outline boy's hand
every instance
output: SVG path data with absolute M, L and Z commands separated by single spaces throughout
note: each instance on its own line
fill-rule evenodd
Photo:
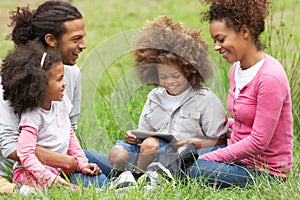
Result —
M 102 172 L 99 167 L 95 164 L 93 163 L 89 163 L 89 164 L 81 169 L 81 172 L 84 174 L 96 175 L 100 173 L 102 173 Z
M 191 142 L 185 139 L 180 139 L 175 142 L 171 142 L 173 143 L 171 144 L 173 149 L 176 150 L 181 147 L 188 146 Z
M 132 132 L 128 131 L 125 133 L 125 139 L 127 143 L 132 144 L 139 144 L 140 142 L 140 140 L 134 135 L 130 133 Z

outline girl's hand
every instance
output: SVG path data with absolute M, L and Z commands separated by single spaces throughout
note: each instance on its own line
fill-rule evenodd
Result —
M 54 181 L 55 184 L 61 184 L 59 185 L 69 186 L 69 184 L 66 180 L 59 176 L 57 176 Z
M 99 167 L 95 164 L 93 163 L 89 163 L 89 164 L 81 169 L 81 172 L 84 174 L 96 175 L 100 173 L 102 173 L 102 172 Z
M 61 177 L 59 176 L 57 176 L 54 182 L 56 184 L 58 184 L 64 186 L 68 186 L 68 187 L 70 186 L 72 190 L 77 191 L 75 190 L 80 190 L 80 187 L 77 185 L 70 183 L 69 183 Z
M 139 144 L 140 142 L 140 141 L 137 137 L 130 133 L 132 132 L 128 131 L 125 133 L 125 139 L 127 143 L 132 144 Z

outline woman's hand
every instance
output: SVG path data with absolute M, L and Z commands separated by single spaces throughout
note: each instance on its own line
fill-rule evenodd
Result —
M 132 132 L 128 131 L 125 133 L 125 139 L 127 143 L 132 144 L 139 144 L 141 141 L 134 135 L 130 133 Z
M 99 165 L 97 165 L 93 163 L 89 163 L 89 164 L 81 169 L 81 172 L 84 174 L 96 175 L 100 173 L 102 173 L 102 172 L 98 166 Z

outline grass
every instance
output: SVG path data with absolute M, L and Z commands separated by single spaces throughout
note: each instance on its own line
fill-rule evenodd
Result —
M 82 1 L 78 0 L 72 1 L 82 12 L 85 19 L 87 33 L 86 42 L 88 47 L 82 54 L 78 62 L 82 71 L 83 83 L 82 113 L 79 122 L 79 129 L 78 134 L 84 147 L 106 153 L 117 139 L 122 139 L 125 130 L 135 128 L 147 93 L 151 88 L 140 85 L 136 79 L 132 70 L 132 59 L 130 55 L 130 41 L 136 29 L 144 26 L 147 20 L 152 20 L 158 15 L 166 14 L 172 16 L 175 21 L 180 21 L 192 28 L 202 28 L 204 40 L 213 46 L 210 36 L 207 23 L 199 23 L 199 13 L 205 8 L 196 0 L 175 1 L 167 0 L 128 0 L 124 1 L 118 0 L 105 1 L 93 0 Z M 262 37 L 267 46 L 266 52 L 271 54 L 281 62 L 286 69 L 290 82 L 293 101 L 294 131 L 294 163 L 290 178 L 285 182 L 270 182 L 266 180 L 258 180 L 256 184 L 243 189 L 233 188 L 217 191 L 198 182 L 191 180 L 186 186 L 179 183 L 175 189 L 168 185 L 154 190 L 141 192 L 136 189 L 129 191 L 122 196 L 113 191 L 98 191 L 94 188 L 73 192 L 67 189 L 53 188 L 42 193 L 28 197 L 28 199 L 99 199 L 149 199 L 153 198 L 168 199 L 300 199 L 299 167 L 300 139 L 299 98 L 300 94 L 299 83 L 299 52 L 300 28 L 295 25 L 299 17 L 293 13 L 300 9 L 299 0 L 289 0 L 283 1 L 275 0 L 272 12 L 268 19 L 267 29 Z M 13 45 L 4 39 L 10 30 L 6 25 L 8 21 L 8 10 L 12 9 L 19 5 L 29 4 L 32 8 L 43 0 L 28 0 L 24 1 L 10 0 L 1 0 L 0 5 L 1 38 L 0 49 L 0 55 L 2 59 Z M 209 84 L 225 104 L 228 87 L 227 73 L 230 65 L 217 54 L 211 50 L 211 54 L 215 67 L 216 75 Z M 24 198 L 17 195 L 0 196 L 5 199 L 15 198 L 20 199 Z

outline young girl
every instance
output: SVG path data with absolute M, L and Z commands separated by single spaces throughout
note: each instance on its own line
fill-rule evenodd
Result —
M 95 164 L 88 162 L 72 128 L 69 116 L 72 106 L 68 98 L 64 95 L 64 91 L 67 84 L 64 80 L 64 67 L 60 55 L 57 51 L 51 50 L 45 51 L 43 45 L 35 41 L 31 41 L 26 44 L 21 44 L 15 47 L 15 49 L 9 53 L 3 61 L 1 73 L 4 95 L 4 99 L 9 101 L 17 114 L 21 115 L 21 119 L 19 127 L 20 131 L 17 148 L 17 154 L 21 161 L 15 164 L 13 182 L 41 188 L 45 186 L 49 186 L 53 183 L 68 184 L 61 176 L 60 169 L 55 168 L 42 164 L 37 158 L 35 154 L 36 144 L 53 151 L 62 154 L 67 154 L 73 156 L 77 161 L 77 173 L 74 173 L 69 176 L 71 183 L 77 183 L 81 180 L 84 187 L 94 184 L 100 187 L 108 181 L 103 174 L 98 175 L 100 171 L 99 167 Z
M 286 178 L 292 166 L 292 149 L 293 145 L 292 114 L 291 97 L 289 83 L 283 67 L 278 61 L 262 51 L 263 46 L 259 38 L 260 34 L 265 30 L 265 19 L 268 14 L 270 1 L 264 0 L 250 0 L 246 1 L 234 0 L 204 0 L 210 4 L 210 9 L 205 14 L 205 19 L 210 22 L 210 30 L 211 36 L 215 43 L 214 50 L 219 52 L 223 58 L 233 65 L 229 73 L 230 87 L 227 104 L 228 110 L 232 118 L 229 123 L 232 128 L 232 132 L 227 147 L 201 156 L 189 172 L 191 176 L 203 180 L 207 180 L 208 184 L 219 187 L 244 186 L 248 183 L 253 183 L 257 177 L 264 176 L 270 179 L 277 177 Z
M 188 29 L 180 23 L 173 23 L 171 18 L 166 16 L 161 16 L 148 24 L 142 31 L 135 44 L 134 56 L 135 58 L 135 67 L 143 83 L 152 84 L 159 86 L 151 91 L 148 96 L 139 120 L 138 130 L 156 132 L 167 132 L 173 134 L 177 141 L 171 145 L 161 139 L 154 137 L 147 137 L 145 140 L 141 141 L 128 131 L 125 135 L 126 143 L 122 141 L 117 141 L 116 145 L 109 151 L 109 158 L 113 166 L 121 171 L 126 170 L 135 165 L 143 171 L 152 162 L 156 155 L 161 154 L 165 154 L 174 152 L 173 150 L 187 145 L 193 143 L 201 154 L 205 151 L 212 151 L 214 146 L 222 145 L 226 143 L 225 135 L 228 131 L 226 114 L 221 102 L 213 92 L 208 88 L 202 85 L 212 74 L 212 70 L 207 51 L 207 45 L 200 39 L 200 31 Z

